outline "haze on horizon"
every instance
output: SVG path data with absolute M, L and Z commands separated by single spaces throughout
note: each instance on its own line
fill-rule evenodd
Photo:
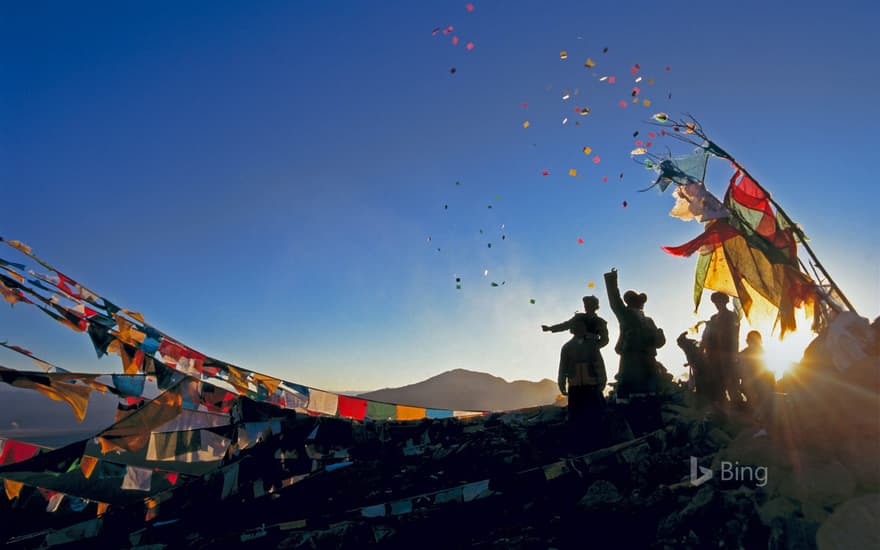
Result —
M 615 341 L 616 324 L 608 306 L 601 274 L 617 266 L 621 287 L 647 292 L 647 309 L 670 341 L 658 357 L 675 375 L 684 371 L 674 336 L 712 313 L 708 299 L 692 314 L 693 260 L 667 256 L 659 248 L 695 238 L 702 227 L 670 218 L 671 196 L 639 192 L 655 178 L 629 158 L 635 136 L 653 112 L 693 113 L 718 143 L 737 157 L 803 227 L 818 255 L 863 317 L 880 314 L 880 252 L 872 217 L 879 197 L 873 174 L 877 77 L 870 32 L 878 7 L 809 3 L 792 8 L 755 2 L 718 7 L 703 4 L 614 6 L 520 1 L 505 4 L 450 2 L 421 5 L 392 0 L 375 6 L 352 3 L 306 6 L 285 3 L 123 6 L 4 5 L 0 25 L 5 83 L 0 93 L 0 180 L 5 194 L 0 236 L 24 241 L 49 262 L 120 305 L 142 312 L 152 324 L 200 351 L 241 366 L 319 388 L 368 390 L 406 385 L 455 368 L 487 372 L 509 380 L 554 378 L 564 335 L 543 334 L 539 325 L 567 320 L 586 294 L 596 294 Z M 0 312 L 0 336 L 72 371 L 118 371 L 117 358 L 96 359 L 90 342 L 24 305 Z M 721 196 L 732 171 L 715 159 L 706 178 L 709 189 Z M 653 105 L 618 106 L 638 83 Z M 4 352 L 0 364 L 29 369 L 31 364 Z M 610 376 L 619 363 L 611 345 L 604 352 Z M 680 156 L 688 149 L 669 141 L 656 144 Z M 616 75 L 615 85 L 599 84 L 593 73 Z M 432 30 L 452 25 L 460 43 Z M 634 63 L 655 85 L 634 82 Z M 574 104 L 590 104 L 589 117 L 574 115 Z

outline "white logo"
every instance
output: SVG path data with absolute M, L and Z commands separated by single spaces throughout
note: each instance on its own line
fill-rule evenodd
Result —
M 692 455 L 690 458 L 690 481 L 693 486 L 698 486 L 708 481 L 712 478 L 713 474 L 712 470 L 698 465 L 698 459 Z M 698 471 L 702 474 L 698 478 Z

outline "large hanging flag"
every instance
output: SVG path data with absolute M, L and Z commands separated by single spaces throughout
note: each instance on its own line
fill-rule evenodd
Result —
M 699 306 L 704 289 L 719 291 L 739 298 L 751 325 L 772 319 L 774 327 L 779 326 L 781 336 L 796 329 L 795 310 L 802 307 L 807 317 L 813 316 L 818 296 L 813 281 L 798 269 L 796 242 L 790 226 L 776 215 L 765 192 L 747 175 L 738 169 L 730 181 L 723 205 L 730 212 L 728 217 L 709 221 L 703 234 L 689 242 L 677 247 L 662 247 L 667 253 L 680 256 L 688 256 L 699 252 L 695 279 L 694 294 L 695 307 Z

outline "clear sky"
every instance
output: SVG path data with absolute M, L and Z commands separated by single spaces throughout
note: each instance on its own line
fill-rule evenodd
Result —
M 678 374 L 685 359 L 672 340 L 680 331 L 711 314 L 708 299 L 697 317 L 692 314 L 693 259 L 673 258 L 659 248 L 691 240 L 702 227 L 668 217 L 673 199 L 655 192 L 639 193 L 655 176 L 630 160 L 630 150 L 653 129 L 643 123 L 656 111 L 694 114 L 717 143 L 736 156 L 806 230 L 817 253 L 863 316 L 880 314 L 880 250 L 876 241 L 878 80 L 875 24 L 880 11 L 873 2 L 686 2 L 480 1 L 422 2 L 284 2 L 4 3 L 0 9 L 0 236 L 24 241 L 56 267 L 122 306 L 141 311 L 152 324 L 210 356 L 308 385 L 339 390 L 404 385 L 456 367 L 483 371 L 510 379 L 555 378 L 559 348 L 567 336 L 543 334 L 539 325 L 565 320 L 579 307 L 582 294 L 597 294 L 617 338 L 601 274 L 616 265 L 623 290 L 634 287 L 650 296 L 646 308 L 671 339 L 659 358 Z M 90 342 L 24 304 L 0 309 L 0 336 L 73 370 L 107 371 L 119 368 L 116 358 L 95 359 Z M 731 168 L 716 159 L 707 180 L 709 189 L 722 196 Z M 671 140 L 654 140 L 653 152 L 687 153 L 689 149 Z M 634 85 L 652 106 L 629 103 Z M 612 374 L 618 364 L 610 345 L 605 356 Z M 574 106 L 589 106 L 590 115 L 575 115 Z M 20 364 L 6 353 L 0 364 Z

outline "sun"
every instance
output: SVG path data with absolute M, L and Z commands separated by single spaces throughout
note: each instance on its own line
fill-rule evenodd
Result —
M 778 381 L 792 366 L 800 361 L 806 348 L 815 336 L 809 329 L 804 329 L 788 334 L 781 342 L 777 336 L 764 337 L 765 360 L 767 369 L 774 373 Z

